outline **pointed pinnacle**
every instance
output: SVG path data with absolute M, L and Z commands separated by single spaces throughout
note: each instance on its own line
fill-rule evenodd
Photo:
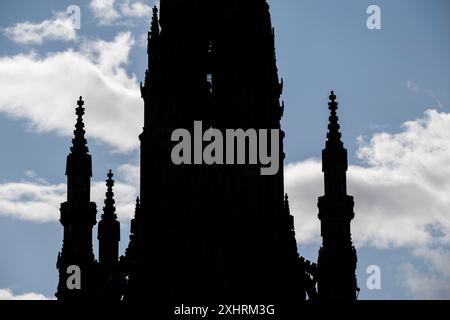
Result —
M 113 186 L 114 184 L 114 180 L 112 180 L 113 176 L 114 176 L 111 169 L 110 169 L 107 175 L 108 179 L 106 182 L 108 183 L 112 183 Z
M 104 210 L 104 214 L 102 215 L 102 219 L 104 219 L 108 217 L 115 219 L 118 217 L 114 214 L 116 210 L 114 204 L 115 204 L 113 188 L 114 187 L 114 183 L 112 170 L 109 170 L 108 174 L 107 175 L 108 179 L 106 181 L 107 191 L 105 195 L 106 197 L 104 201 L 105 206 L 103 210 Z
M 158 9 L 155 5 L 153 8 L 153 13 L 151 25 L 151 34 L 156 33 L 154 32 L 159 33 L 159 22 Z
M 336 96 L 333 90 L 329 97 L 330 101 L 328 104 L 330 112 L 328 128 L 327 139 L 327 146 L 333 145 L 339 147 L 343 146 L 341 139 L 340 127 L 339 123 L 339 119 L 337 115 L 338 103 L 336 100 Z
M 135 208 L 134 217 L 132 220 L 132 230 L 134 229 L 133 224 L 135 224 L 135 221 L 138 220 L 139 220 L 140 213 L 141 209 L 140 204 L 140 198 L 138 197 L 137 196 Z
M 83 120 L 83 116 L 85 113 L 84 102 L 81 96 L 77 102 L 78 107 L 76 109 L 77 120 L 75 125 L 74 136 L 72 142 L 73 146 L 71 148 L 71 153 L 76 153 L 87 154 L 89 151 L 86 145 L 87 143 L 85 136 L 85 132 L 84 128 L 85 126 Z
M 107 191 L 106 195 L 107 199 L 112 199 L 114 195 L 113 193 L 114 181 L 113 179 L 112 179 L 114 175 L 113 176 L 112 170 L 109 170 L 108 174 L 107 175 L 108 179 L 106 181 Z
M 288 195 L 286 192 L 284 199 L 284 209 L 287 214 L 290 214 L 289 199 Z
M 140 199 L 138 196 L 136 199 L 136 207 L 140 207 Z
M 336 100 L 336 96 L 333 90 L 331 92 L 331 96 L 330 94 L 329 98 L 331 101 L 335 101 Z
M 331 93 L 329 97 L 330 102 L 328 103 L 330 111 L 336 111 L 338 108 L 338 102 L 336 102 L 336 98 L 337 98 L 334 92 L 335 91 L 331 91 Z

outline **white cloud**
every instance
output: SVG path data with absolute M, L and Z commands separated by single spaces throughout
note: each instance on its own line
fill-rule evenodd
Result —
M 119 33 L 113 41 L 87 41 L 82 44 L 82 49 L 78 51 L 71 49 L 41 57 L 34 53 L 0 57 L 0 111 L 16 118 L 24 118 L 30 123 L 30 127 L 38 132 L 53 132 L 68 137 L 72 136 L 76 117 L 74 113 L 77 98 L 82 95 L 85 100 L 86 113 L 85 118 L 87 137 L 112 146 L 115 150 L 123 152 L 135 149 L 139 146 L 138 136 L 142 126 L 143 106 L 136 77 L 128 75 L 125 69 L 134 40 L 131 33 Z
M 139 190 L 140 184 L 140 169 L 139 165 L 129 164 L 126 164 L 119 166 L 117 170 L 118 176 L 120 178 L 125 182 L 130 185 L 135 187 L 138 191 Z
M 425 262 L 425 266 L 424 270 L 420 270 L 411 263 L 404 263 L 400 265 L 398 269 L 399 275 L 399 279 L 403 280 L 401 284 L 410 292 L 413 298 L 418 299 L 450 299 L 450 253 L 447 247 L 438 245 L 433 247 L 420 247 L 413 250 L 413 256 Z
M 413 250 L 414 256 L 423 260 L 427 261 L 429 266 L 434 270 L 441 275 L 446 279 L 450 290 L 450 255 L 447 249 L 442 246 L 432 248 L 424 247 L 420 247 Z M 450 299 L 450 293 L 449 296 Z
M 0 215 L 8 216 L 19 219 L 41 223 L 52 221 L 57 221 L 59 218 L 59 204 L 65 200 L 66 187 L 64 184 L 52 185 L 30 181 L 6 183 L 0 184 Z
M 406 288 L 414 299 L 429 300 L 450 299 L 450 278 L 442 278 L 442 275 L 435 275 L 425 271 L 420 271 L 411 263 L 403 263 L 398 268 L 398 275 L 401 285 Z
M 131 2 L 130 0 L 125 0 L 121 5 L 121 11 L 124 16 L 129 17 L 151 17 L 152 13 L 152 8 L 148 5 L 144 3 L 139 1 L 135 1 Z
M 145 48 L 147 47 L 148 43 L 148 32 L 146 32 L 137 37 L 136 44 L 137 42 L 138 47 Z
M 408 250 L 413 258 L 421 260 L 427 267 L 425 271 L 416 269 L 412 264 L 402 265 L 399 272 L 402 285 L 406 287 L 415 298 L 450 298 L 450 204 L 450 114 L 428 109 L 423 118 L 404 123 L 402 131 L 396 134 L 384 133 L 375 134 L 369 141 L 359 138 L 358 156 L 367 166 L 350 165 L 348 175 L 348 192 L 355 197 L 355 218 L 352 224 L 352 238 L 358 247 L 367 246 L 381 249 L 404 248 Z M 290 196 L 291 210 L 295 217 L 297 239 L 301 244 L 316 243 L 320 242 L 320 223 L 317 218 L 317 196 L 323 194 L 323 174 L 321 170 L 321 161 L 313 159 L 286 166 L 286 189 Z
M 18 295 L 14 294 L 11 289 L 0 289 L 0 300 L 52 300 L 55 298 L 49 298 L 44 295 L 35 293 L 26 293 Z
M 138 136 L 141 130 L 143 113 L 143 106 L 136 77 L 128 75 L 124 67 L 128 60 L 130 51 L 135 42 L 130 33 L 120 33 L 111 41 L 85 41 L 77 52 L 72 49 L 40 57 L 33 53 L 0 58 L 0 111 L 14 118 L 22 118 L 28 120 L 31 129 L 40 132 L 54 132 L 62 136 L 72 137 L 76 117 L 74 113 L 78 96 L 82 95 L 85 100 L 86 113 L 85 118 L 87 137 L 90 142 L 94 140 L 107 144 L 117 151 L 124 152 L 136 149 L 139 145 Z M 59 217 L 59 204 L 65 200 L 66 188 L 65 184 L 51 185 L 31 171 L 27 171 L 25 181 L 0 184 L 0 215 L 37 222 L 57 221 Z M 123 165 L 118 170 L 119 180 L 116 185 L 117 214 L 122 221 L 130 219 L 134 212 L 134 206 L 139 187 L 138 169 L 132 165 Z M 101 182 L 92 182 L 92 199 L 97 202 L 99 212 L 102 211 L 105 189 L 105 183 Z M 27 88 L 27 92 L 23 95 L 23 88 Z
M 59 212 L 60 204 L 66 200 L 66 192 L 67 188 L 65 183 L 57 184 L 50 184 L 43 179 L 38 177 L 34 173 L 31 178 L 28 171 L 26 173 L 27 179 L 21 182 L 4 183 L 0 184 L 0 215 L 6 216 L 17 219 L 39 223 L 54 222 L 58 221 L 60 214 Z M 136 168 L 131 165 L 125 165 L 118 168 L 119 174 L 114 189 L 116 205 L 116 212 L 120 221 L 127 222 L 134 216 L 135 200 L 138 194 L 138 186 L 139 180 L 134 179 Z M 101 181 L 93 181 L 91 185 L 91 201 L 96 202 L 98 214 L 97 217 L 99 220 L 103 210 L 106 188 L 105 182 Z
M 355 197 L 355 219 L 352 224 L 353 238 L 358 245 L 368 245 L 379 248 L 432 245 L 437 242 L 444 245 L 450 244 L 450 185 L 450 114 L 429 110 L 422 119 L 406 122 L 402 132 L 396 134 L 382 133 L 376 134 L 366 143 L 361 137 L 357 156 L 368 164 L 364 167 L 355 165 L 350 166 L 348 174 L 348 183 L 349 193 Z M 320 240 L 320 234 L 316 203 L 317 196 L 323 194 L 323 174 L 321 170 L 321 161 L 313 159 L 290 165 L 286 167 L 286 188 L 290 195 L 292 211 L 296 216 L 297 235 L 300 242 L 315 242 Z M 440 229 L 439 235 L 433 230 Z
M 152 7 L 141 1 L 129 0 L 91 0 L 90 5 L 92 11 L 94 15 L 98 20 L 100 24 L 105 25 L 110 25 L 114 23 L 123 23 L 123 18 L 141 18 L 145 17 L 150 18 L 152 14 Z M 155 5 L 159 6 L 159 1 L 155 1 Z
M 97 19 L 99 19 L 100 24 L 109 25 L 120 18 L 119 12 L 114 8 L 115 0 L 91 0 L 90 7 L 93 13 Z
M 323 187 L 322 186 L 321 165 L 319 161 L 314 159 L 310 159 L 302 162 L 287 165 L 285 169 L 285 187 L 286 191 L 289 195 L 291 213 L 295 218 L 295 228 L 297 240 L 300 244 L 306 244 L 320 241 L 320 224 L 317 217 L 317 207 L 316 205 L 318 196 L 322 194 Z
M 76 31 L 74 25 L 71 20 L 67 17 L 65 13 L 56 13 L 53 19 L 45 20 L 39 23 L 25 22 L 18 23 L 11 27 L 5 28 L 3 31 L 6 36 L 17 43 L 24 44 L 41 44 L 46 40 L 55 40 L 68 41 L 77 40 Z

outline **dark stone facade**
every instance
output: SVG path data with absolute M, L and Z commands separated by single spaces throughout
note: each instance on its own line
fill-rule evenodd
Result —
M 92 244 L 92 229 L 96 222 L 96 207 L 89 199 L 91 160 L 84 137 L 83 103 L 80 97 L 75 136 L 67 164 L 68 201 L 61 206 L 61 222 L 64 228 L 64 244 L 58 259 L 60 279 L 57 296 L 61 300 L 96 297 L 113 300 L 139 301 L 151 296 L 164 301 L 193 301 L 212 302 L 226 299 L 262 301 L 268 300 L 298 302 L 316 298 L 334 299 L 339 286 L 345 286 L 345 299 L 354 300 L 356 254 L 349 239 L 353 200 L 341 192 L 347 164 L 346 153 L 334 145 L 337 118 L 331 117 L 329 139 L 324 154 L 326 194 L 319 201 L 320 215 L 324 245 L 320 252 L 319 267 L 299 256 L 295 236 L 294 223 L 284 191 L 283 170 L 283 133 L 280 124 L 285 105 L 279 100 L 284 86 L 278 76 L 275 53 L 274 36 L 268 5 L 265 0 L 249 0 L 209 1 L 161 0 L 161 15 L 155 7 L 148 39 L 148 69 L 141 89 L 145 110 L 143 131 L 141 135 L 141 194 L 137 201 L 128 248 L 122 257 L 118 258 L 119 226 L 114 208 L 112 172 L 108 174 L 106 200 L 98 234 L 100 253 L 98 263 L 94 258 Z M 232 129 L 280 129 L 279 145 L 280 169 L 276 175 L 260 175 L 261 165 L 175 165 L 171 160 L 171 133 L 177 128 L 192 128 L 193 121 L 203 121 L 203 128 Z M 82 274 L 81 290 L 67 290 L 67 268 L 70 264 L 79 266 Z M 341 271 L 347 275 L 337 282 L 332 279 L 330 263 L 334 263 L 336 254 L 347 254 Z M 343 218 L 334 219 L 334 210 L 342 211 Z M 344 198 L 343 207 L 334 205 L 336 200 L 341 203 Z M 319 280 L 318 295 L 315 287 Z

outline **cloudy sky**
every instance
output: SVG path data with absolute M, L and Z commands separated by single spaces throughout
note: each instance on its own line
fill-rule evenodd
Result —
M 450 299 L 450 60 L 450 2 L 443 0 L 356 1 L 272 0 L 270 4 L 277 40 L 277 53 L 280 76 L 284 78 L 286 111 L 283 125 L 287 134 L 286 190 L 290 195 L 300 252 L 309 260 L 316 260 L 321 239 L 316 203 L 323 190 L 320 156 L 324 144 L 327 121 L 327 99 L 330 89 L 336 90 L 340 104 L 339 114 L 350 163 L 348 178 L 349 193 L 355 197 L 355 219 L 352 224 L 353 238 L 358 250 L 358 280 L 362 299 Z M 62 229 L 59 223 L 59 204 L 65 200 L 65 158 L 69 150 L 75 117 L 76 101 L 81 94 L 86 102 L 86 127 L 94 168 L 92 196 L 100 210 L 105 190 L 104 183 L 107 170 L 111 168 L 116 172 L 116 200 L 122 227 L 122 251 L 127 244 L 129 224 L 138 190 L 138 135 L 142 126 L 143 104 L 140 98 L 139 83 L 144 76 L 146 57 L 145 39 L 154 0 L 123 0 L 59 1 L 2 0 L 0 7 L 0 299 L 52 299 L 57 286 L 56 257 L 61 246 Z M 369 30 L 366 25 L 367 6 L 377 4 L 381 10 L 381 30 Z M 366 285 L 368 266 L 379 265 L 381 272 L 381 290 L 369 290 Z M 81 8 L 80 30 L 67 16 L 66 10 L 71 4 Z

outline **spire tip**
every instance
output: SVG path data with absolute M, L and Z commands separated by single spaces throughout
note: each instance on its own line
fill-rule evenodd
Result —
M 332 90 L 330 95 L 329 98 L 333 103 L 336 99 L 337 98 L 334 92 L 334 90 Z
M 340 127 L 337 114 L 338 107 L 338 103 L 336 100 L 336 95 L 333 89 L 330 96 L 329 95 L 330 102 L 328 103 L 328 107 L 330 111 L 327 138 L 327 146 L 332 145 L 343 146 L 341 139 Z
M 79 106 L 75 109 L 75 113 L 77 116 L 77 120 L 75 126 L 74 137 L 72 141 L 72 145 L 71 150 L 72 153 L 82 153 L 87 154 L 89 151 L 87 147 L 87 142 L 85 138 L 85 132 L 84 127 L 83 116 L 85 113 L 84 102 L 81 96 L 77 102 L 77 106 Z

